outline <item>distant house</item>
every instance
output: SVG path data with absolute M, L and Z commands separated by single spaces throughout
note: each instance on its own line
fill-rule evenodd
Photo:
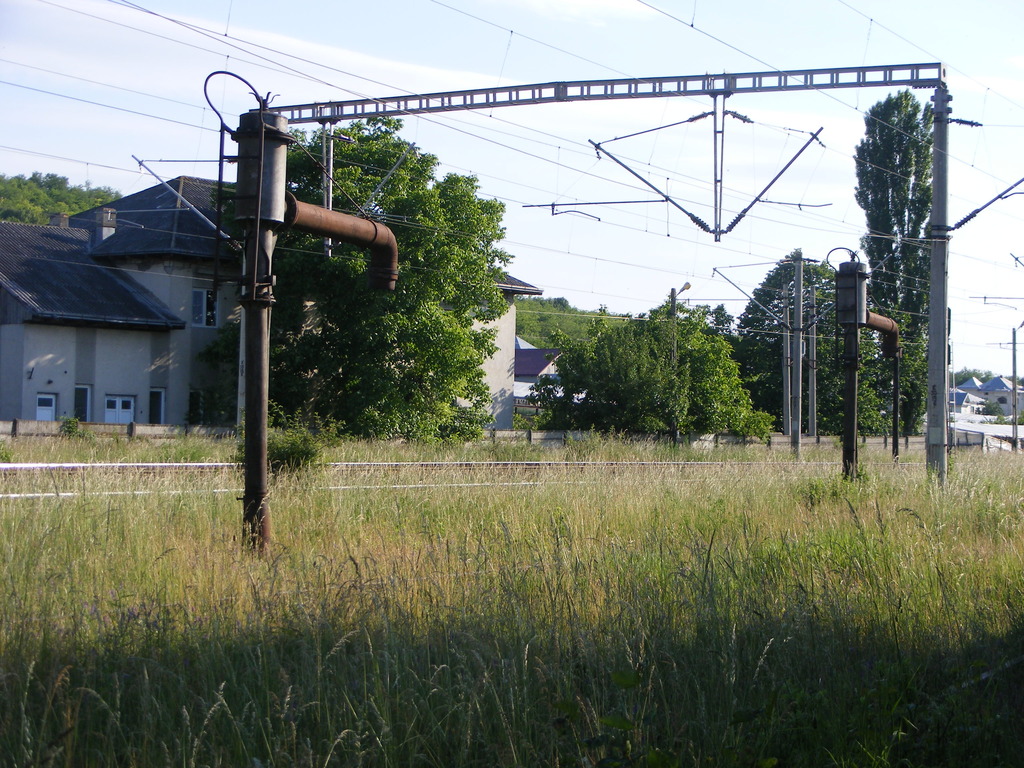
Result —
M 1005 377 L 994 377 L 977 387 L 976 394 L 988 401 L 997 405 L 1001 408 L 1004 415 L 1013 415 L 1013 383 Z M 1024 398 L 1024 388 L 1018 387 L 1018 413 L 1024 412 L 1022 398 Z M 959 389 L 966 389 L 963 385 Z
M 514 298 L 518 295 L 542 295 L 542 290 L 506 274 L 498 284 L 508 304 L 508 308 L 504 315 L 493 323 L 498 332 L 495 341 L 498 348 L 496 354 L 484 362 L 484 376 L 492 396 L 491 411 L 494 420 L 489 427 L 499 429 L 511 429 L 516 405 L 515 383 L 518 367 L 518 351 L 516 347 L 516 309 Z
M 27 419 L 54 420 L 72 416 L 85 421 L 183 424 L 210 422 L 216 409 L 207 396 L 221 371 L 200 362 L 196 356 L 214 340 L 221 325 L 239 314 L 237 299 L 240 259 L 215 237 L 215 182 L 182 176 L 73 217 L 55 217 L 51 227 L 0 222 L 0 420 Z M 498 352 L 482 366 L 492 395 L 493 427 L 511 428 L 514 408 L 515 336 L 515 295 L 540 295 L 542 290 L 505 274 L 499 284 L 510 309 L 496 321 Z
M 953 413 L 960 414 L 982 414 L 984 409 L 985 399 L 971 392 L 960 389 L 953 389 L 950 394 L 950 405 Z
M 956 387 L 958 390 L 975 392 L 983 386 L 981 380 L 976 377 L 971 377 Z
M 557 376 L 557 368 L 556 361 L 561 352 L 558 348 L 537 348 L 517 336 L 515 342 L 515 413 L 526 415 L 535 415 L 540 409 L 530 401 L 534 386 L 541 376 Z

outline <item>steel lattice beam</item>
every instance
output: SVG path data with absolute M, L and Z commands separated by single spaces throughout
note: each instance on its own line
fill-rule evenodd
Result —
M 647 78 L 570 81 L 363 99 L 274 107 L 274 111 L 286 116 L 290 124 L 341 122 L 377 116 L 399 116 L 512 106 L 594 100 L 652 98 L 835 89 L 839 88 L 888 87 L 934 88 L 945 85 L 945 68 L 939 63 L 837 68 L 733 74 L 678 76 Z

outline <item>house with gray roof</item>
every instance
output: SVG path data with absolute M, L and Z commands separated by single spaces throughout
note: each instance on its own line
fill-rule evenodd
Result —
M 976 394 L 1001 408 L 1004 415 L 1009 416 L 1013 413 L 1013 382 L 1005 377 L 997 376 L 978 386 Z M 1024 412 L 1024 388 L 1018 387 L 1017 397 L 1018 401 L 1018 413 Z M 964 389 L 963 384 L 959 389 Z
M 0 221 L 0 420 L 26 419 L 55 420 L 70 417 L 99 422 L 184 423 L 202 418 L 200 395 L 218 372 L 198 363 L 195 356 L 213 340 L 219 326 L 236 312 L 237 257 L 221 256 L 213 222 L 215 184 L 184 176 L 73 217 L 56 216 L 48 227 Z
M 222 422 L 235 403 L 213 403 L 217 380 L 236 372 L 200 362 L 198 355 L 213 342 L 224 323 L 238 317 L 237 290 L 240 258 L 217 228 L 216 182 L 181 176 L 75 216 L 56 216 L 49 227 L 0 222 L 0 420 L 28 419 L 57 420 L 68 417 L 94 422 L 174 424 Z M 495 322 L 497 353 L 482 366 L 492 397 L 493 428 L 511 429 L 514 409 L 515 341 L 515 295 L 540 295 L 541 289 L 505 274 L 498 284 L 510 309 Z

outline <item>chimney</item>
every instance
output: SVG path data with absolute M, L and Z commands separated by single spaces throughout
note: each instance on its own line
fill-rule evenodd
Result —
M 101 242 L 111 235 L 115 233 L 117 224 L 116 219 L 116 210 L 111 208 L 101 208 L 96 213 L 95 228 L 93 234 L 93 245 L 97 244 Z
M 66 213 L 54 213 L 50 215 L 49 221 L 49 225 L 54 227 L 65 228 L 69 228 L 69 215 Z

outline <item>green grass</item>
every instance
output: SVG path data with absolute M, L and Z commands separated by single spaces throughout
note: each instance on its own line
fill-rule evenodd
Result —
M 168 475 L 115 472 L 4 478 L 0 493 L 82 491 L 83 496 L 0 498 L 0 766 L 625 766 L 1019 766 L 1024 645 L 1021 621 L 1024 478 L 1018 456 L 960 454 L 944 490 L 927 481 L 923 467 L 870 464 L 863 482 L 840 480 L 838 452 L 816 452 L 835 463 L 793 465 L 784 453 L 749 450 L 697 455 L 736 460 L 725 466 L 474 470 L 379 469 L 367 473 L 324 469 L 278 475 L 270 497 L 275 539 L 269 556 L 259 560 L 240 551 L 240 505 L 235 470 Z M 350 443 L 334 448 L 329 460 L 580 458 L 675 458 L 662 446 L 599 443 L 555 452 L 515 444 L 433 448 Z M 173 451 L 214 458 L 235 448 L 212 443 L 173 448 L 155 443 L 117 447 L 126 456 Z M 76 446 L 74 450 L 116 455 L 109 446 Z

